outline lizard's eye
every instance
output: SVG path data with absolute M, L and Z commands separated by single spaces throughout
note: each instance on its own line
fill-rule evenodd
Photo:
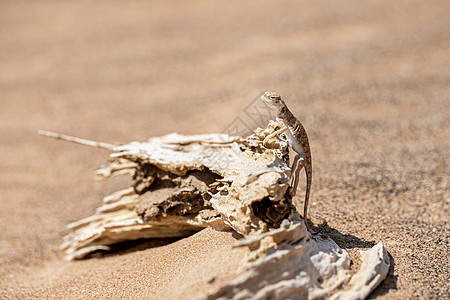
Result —
M 269 100 L 274 103 L 278 103 L 281 99 L 279 95 L 273 92 L 266 92 L 264 95 L 265 99 L 268 100 Z

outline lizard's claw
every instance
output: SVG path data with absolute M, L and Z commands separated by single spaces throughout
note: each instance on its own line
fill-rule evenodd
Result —
M 310 231 L 312 235 L 316 235 L 320 233 L 325 227 L 327 224 L 327 223 L 325 220 L 319 227 L 318 229 L 314 231 Z

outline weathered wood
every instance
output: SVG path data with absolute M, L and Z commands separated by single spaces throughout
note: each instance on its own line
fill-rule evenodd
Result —
M 264 146 L 262 140 L 276 130 L 276 123 L 271 122 L 265 130 L 259 129 L 252 135 L 246 138 L 217 134 L 187 136 L 175 134 L 152 138 L 145 142 L 134 142 L 122 145 L 95 142 L 40 130 L 40 134 L 80 144 L 111 150 L 111 162 L 97 170 L 97 176 L 108 177 L 120 174 L 132 174 L 133 186 L 116 192 L 104 198 L 102 206 L 98 208 L 94 215 L 68 225 L 71 231 L 64 239 L 62 247 L 66 252 L 66 258 L 70 260 L 83 258 L 95 252 L 108 250 L 112 244 L 138 239 L 184 237 L 210 226 L 217 230 L 232 229 L 244 236 L 235 246 L 248 248 L 248 253 L 241 270 L 237 270 L 235 280 L 223 285 L 210 295 L 204 295 L 208 299 L 283 299 L 287 298 L 316 299 L 332 296 L 336 299 L 363 299 L 386 277 L 389 265 L 385 247 L 379 244 L 363 255 L 362 269 L 350 280 L 350 258 L 346 251 L 340 248 L 328 237 L 310 235 L 292 203 L 288 183 L 291 174 L 287 142 L 279 138 Z

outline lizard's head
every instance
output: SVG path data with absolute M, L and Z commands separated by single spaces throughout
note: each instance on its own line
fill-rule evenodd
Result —
M 274 92 L 266 92 L 261 96 L 261 100 L 265 103 L 271 108 L 276 110 L 280 110 L 285 104 L 283 100 L 281 99 L 280 95 Z

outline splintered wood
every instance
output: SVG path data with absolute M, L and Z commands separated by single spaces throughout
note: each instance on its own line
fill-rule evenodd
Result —
M 290 177 L 289 156 L 287 142 L 279 138 L 273 140 L 270 145 L 263 146 L 263 139 L 276 130 L 276 123 L 270 122 L 266 129 L 257 129 L 253 135 L 243 138 L 219 134 L 185 136 L 176 133 L 149 139 L 146 143 L 135 142 L 118 146 L 111 144 L 99 143 L 43 131 L 40 134 L 91 146 L 109 149 L 113 152 L 109 163 L 96 171 L 99 177 L 108 177 L 126 173 L 133 177 L 133 186 L 116 192 L 104 198 L 102 206 L 98 208 L 94 215 L 68 225 L 71 231 L 64 239 L 63 247 L 69 260 L 85 258 L 96 252 L 110 250 L 110 246 L 121 242 L 142 239 L 185 237 L 210 226 L 217 230 L 233 230 L 245 237 L 237 242 L 236 247 L 246 247 L 248 252 L 241 270 L 237 270 L 235 280 L 218 288 L 214 293 L 202 297 L 209 299 L 221 298 L 226 299 L 318 299 L 326 297 L 337 299 L 364 299 L 386 277 L 389 267 L 386 249 L 381 242 L 363 255 L 361 270 L 350 279 L 350 256 L 328 237 L 310 235 L 292 203 L 288 182 Z

